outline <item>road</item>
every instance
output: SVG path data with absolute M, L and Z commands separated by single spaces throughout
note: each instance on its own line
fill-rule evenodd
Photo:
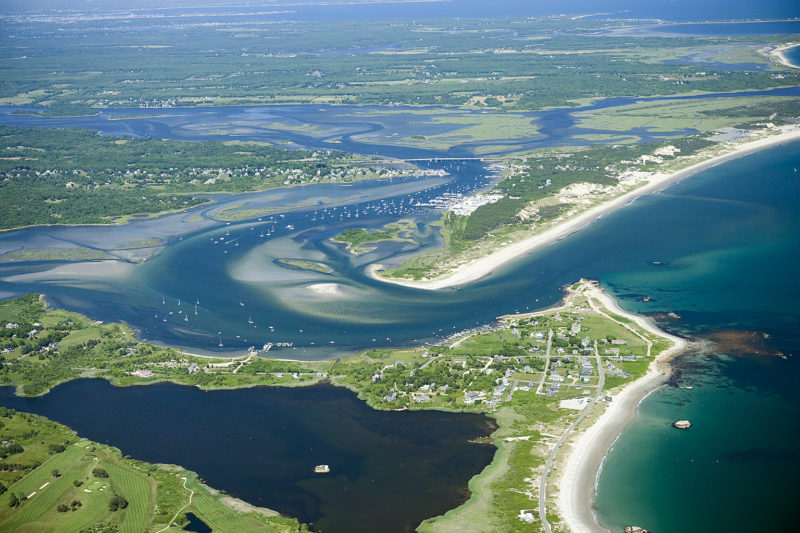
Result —
M 598 370 L 598 383 L 595 395 L 591 401 L 575 420 L 562 435 L 555 445 L 547 459 L 542 475 L 540 483 L 539 500 L 539 513 L 545 533 L 553 533 L 546 516 L 546 510 L 547 494 L 546 487 L 547 477 L 551 469 L 559 448 L 561 444 L 566 441 L 572 431 L 586 416 L 591 410 L 598 400 L 603 392 L 605 375 L 598 349 L 596 339 L 594 343 L 595 358 Z
M 544 371 L 541 380 L 537 389 L 536 394 L 541 394 L 541 391 L 545 383 L 546 377 L 549 369 L 553 330 L 549 328 L 546 350 L 546 359 Z

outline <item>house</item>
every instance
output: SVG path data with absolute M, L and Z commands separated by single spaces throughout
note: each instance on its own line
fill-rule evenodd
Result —
M 604 353 L 607 355 L 617 355 L 620 353 L 620 349 L 618 348 L 608 348 L 610 349 L 605 349 Z
M 627 341 L 619 339 L 614 339 L 610 341 L 612 345 L 625 345 Z
M 426 403 L 430 401 L 430 397 L 427 394 L 423 393 L 415 397 L 414 400 L 418 403 Z
M 475 392 L 468 392 L 465 394 L 465 398 L 464 403 L 468 405 L 471 405 L 475 403 L 479 396 L 479 393 Z
M 397 397 L 397 394 L 394 392 L 384 397 L 384 401 L 385 400 L 389 402 L 393 402 L 396 401 Z
M 17 323 L 7 323 L 5 326 L 6 329 L 14 329 L 19 328 L 19 324 Z
M 132 372 L 132 375 L 143 378 L 149 378 L 154 376 L 153 372 L 147 369 L 142 369 Z
M 188 370 L 189 374 L 193 374 L 198 372 L 199 370 L 198 366 L 194 363 L 191 363 L 188 368 Z

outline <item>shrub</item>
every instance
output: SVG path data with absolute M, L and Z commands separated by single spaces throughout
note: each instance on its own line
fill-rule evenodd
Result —
M 115 495 L 117 496 L 112 497 L 109 503 L 109 510 L 113 512 L 119 509 L 125 509 L 128 505 L 128 501 L 123 497 L 119 495 Z

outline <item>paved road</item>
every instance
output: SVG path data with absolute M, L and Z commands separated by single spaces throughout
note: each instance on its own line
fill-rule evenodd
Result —
M 540 484 L 539 501 L 539 513 L 545 533 L 552 533 L 551 527 L 546 516 L 546 503 L 547 499 L 546 484 L 548 474 L 551 469 L 560 445 L 566 441 L 571 432 L 585 417 L 590 411 L 598 400 L 603 392 L 605 375 L 601 360 L 597 346 L 597 340 L 594 344 L 595 358 L 598 369 L 599 376 L 596 394 L 574 422 L 570 425 L 555 445 L 548 458 L 543 471 Z
M 537 389 L 536 394 L 541 394 L 541 391 L 545 383 L 545 380 L 549 370 L 550 362 L 551 347 L 552 341 L 553 331 L 551 328 L 548 333 L 548 337 L 546 349 L 546 359 L 544 371 L 542 378 Z

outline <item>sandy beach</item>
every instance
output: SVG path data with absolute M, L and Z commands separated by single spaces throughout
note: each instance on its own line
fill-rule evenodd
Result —
M 485 277 L 504 265 L 568 235 L 590 224 L 600 217 L 624 206 L 640 196 L 652 193 L 701 171 L 729 160 L 772 146 L 794 140 L 800 139 L 800 126 L 787 126 L 782 128 L 782 132 L 768 137 L 746 142 L 732 146 L 732 150 L 728 152 L 691 165 L 679 171 L 668 174 L 656 174 L 646 184 L 599 205 L 593 207 L 543 232 L 504 247 L 486 256 L 474 260 L 455 271 L 437 279 L 417 281 L 387 278 L 378 274 L 383 265 L 375 264 L 368 266 L 367 274 L 380 281 L 421 289 L 436 290 L 463 285 Z
M 800 43 L 787 43 L 787 44 L 773 48 L 767 49 L 765 53 L 769 56 L 776 58 L 782 65 L 792 68 L 800 68 L 800 65 L 798 65 L 791 63 L 784 53 L 786 50 L 794 47 L 800 45 Z
M 671 348 L 661 353 L 650 365 L 646 374 L 627 386 L 613 397 L 611 404 L 593 425 L 572 439 L 571 446 L 559 480 L 557 501 L 559 513 L 574 533 L 609 531 L 597 523 L 592 510 L 596 480 L 604 458 L 618 436 L 635 418 L 637 407 L 643 398 L 662 384 L 668 376 L 667 360 L 686 349 L 688 342 L 684 339 L 669 334 L 658 328 L 647 318 L 629 313 L 620 308 L 616 302 L 599 288 L 591 289 L 590 295 L 615 314 L 628 318 L 646 330 L 669 339 L 674 343 Z

